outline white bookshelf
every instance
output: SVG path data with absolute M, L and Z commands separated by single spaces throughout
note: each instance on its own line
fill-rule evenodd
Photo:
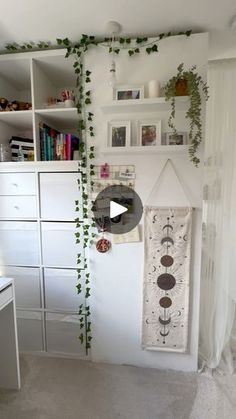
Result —
M 78 118 L 77 109 L 64 107 L 46 108 L 46 105 L 48 97 L 60 97 L 60 92 L 64 89 L 73 89 L 76 82 L 73 65 L 73 59 L 64 59 L 66 50 L 62 49 L 57 50 L 21 53 L 13 54 L 0 55 L 0 83 L 1 97 L 5 97 L 10 101 L 16 100 L 32 103 L 32 110 L 24 111 L 0 112 L 0 129 L 1 135 L 0 142 L 8 144 L 11 136 L 21 136 L 33 139 L 35 154 L 35 162 L 40 161 L 39 122 L 45 123 L 60 131 L 71 132 L 77 135 Z
M 52 51 L 32 52 L 0 55 L 0 87 L 1 95 L 9 100 L 27 101 L 32 103 L 32 110 L 24 111 L 0 112 L 0 142 L 7 144 L 12 136 L 23 136 L 34 139 L 35 161 L 11 162 L 0 162 L 0 269 L 1 273 L 16 278 L 16 297 L 20 350 L 24 352 L 51 353 L 61 356 L 85 358 L 85 350 L 78 340 L 79 333 L 78 308 L 82 301 L 82 296 L 77 294 L 76 254 L 81 252 L 75 242 L 75 217 L 81 217 L 80 213 L 75 213 L 75 199 L 80 199 L 80 190 L 77 181 L 80 175 L 78 161 L 40 161 L 39 123 L 43 122 L 60 131 L 77 133 L 78 117 L 77 108 L 45 108 L 48 96 L 57 97 L 62 89 L 73 89 L 75 85 L 75 75 L 71 59 L 64 59 L 66 50 L 56 50 Z

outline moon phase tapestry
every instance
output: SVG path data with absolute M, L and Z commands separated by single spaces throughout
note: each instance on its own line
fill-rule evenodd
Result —
M 145 207 L 145 251 L 144 274 L 143 319 L 143 325 L 142 348 L 148 350 L 156 350 L 180 352 L 187 352 L 188 336 L 189 298 L 189 286 L 191 242 L 192 208 L 161 208 L 150 206 Z

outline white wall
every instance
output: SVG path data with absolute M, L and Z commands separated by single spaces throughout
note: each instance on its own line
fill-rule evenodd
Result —
M 110 57 L 104 47 L 92 49 L 86 56 L 85 67 L 92 70 L 92 81 L 91 86 L 93 102 L 90 110 L 95 113 L 95 143 L 98 157 L 97 163 L 122 164 L 134 164 L 136 169 L 136 190 L 144 204 L 167 158 L 171 157 L 177 170 L 191 197 L 192 204 L 195 208 L 192 259 L 190 313 L 190 342 L 188 354 L 176 354 L 145 351 L 141 349 L 142 292 L 143 282 L 143 242 L 130 244 L 113 245 L 111 252 L 102 255 L 93 250 L 91 254 L 91 267 L 93 274 L 92 296 L 91 300 L 93 333 L 92 352 L 92 360 L 99 362 L 107 362 L 161 368 L 170 368 L 189 371 L 197 369 L 199 295 L 201 240 L 201 212 L 202 168 L 197 169 L 190 163 L 187 155 L 146 155 L 109 156 L 99 155 L 99 148 L 105 145 L 107 132 L 106 127 L 107 119 L 132 119 L 134 115 L 110 115 L 106 119 L 100 108 L 103 103 L 111 99 L 111 89 L 108 83 Z M 175 73 L 178 65 L 184 61 L 186 68 L 196 63 L 200 73 L 206 78 L 206 67 L 208 55 L 208 34 L 198 34 L 187 38 L 182 36 L 172 37 L 161 42 L 159 53 L 149 56 L 143 51 L 139 56 L 130 58 L 123 51 L 116 59 L 118 80 L 120 84 L 146 83 L 151 79 L 157 79 L 164 83 Z M 164 130 L 167 126 L 166 120 L 169 114 L 155 113 L 148 115 L 135 115 L 136 118 L 162 118 Z M 175 206 L 176 200 L 175 193 L 170 183 L 169 192 Z M 182 114 L 179 119 L 185 124 Z M 141 230 L 144 224 L 141 220 Z

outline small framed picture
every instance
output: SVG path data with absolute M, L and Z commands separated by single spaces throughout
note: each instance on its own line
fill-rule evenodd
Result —
M 163 145 L 186 145 L 187 143 L 187 132 L 178 132 L 176 135 L 172 133 L 169 132 L 168 131 L 163 139 Z
M 143 99 L 144 97 L 144 86 L 139 86 L 116 86 L 113 91 L 113 99 L 116 100 L 132 100 Z
M 148 121 L 140 121 L 139 124 L 139 146 L 156 146 L 161 145 L 161 121 L 150 121 L 146 120 Z
M 126 147 L 130 146 L 130 136 L 131 128 L 130 121 L 112 121 L 108 123 L 108 146 L 111 147 Z

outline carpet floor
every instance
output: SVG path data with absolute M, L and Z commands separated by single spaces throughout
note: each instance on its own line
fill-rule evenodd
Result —
M 84 361 L 24 355 L 21 359 L 22 388 L 19 392 L 0 390 L 0 419 L 7 419 L 236 419 L 236 375 L 229 376 L 214 374 L 214 375 L 187 373 L 102 364 L 96 364 Z

